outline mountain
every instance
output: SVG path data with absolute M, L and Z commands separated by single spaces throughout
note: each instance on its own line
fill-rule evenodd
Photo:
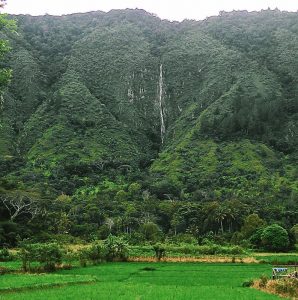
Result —
M 270 205 L 285 210 L 297 211 L 298 193 L 298 98 L 298 27 L 297 14 L 270 10 L 250 13 L 245 11 L 225 13 L 202 21 L 169 22 L 144 11 L 127 9 L 60 16 L 10 16 L 18 21 L 19 34 L 7 34 L 13 50 L 5 63 L 13 69 L 13 79 L 4 96 L 0 133 L 0 188 L 3 194 L 11 194 L 16 191 L 37 194 L 39 198 L 54 199 L 63 193 L 79 201 L 86 198 L 106 197 L 119 203 L 124 199 L 136 200 L 146 193 L 159 200 L 172 199 L 197 203 L 212 201 L 236 200 L 252 206 L 254 210 L 266 210 Z M 138 194 L 130 192 L 137 186 Z

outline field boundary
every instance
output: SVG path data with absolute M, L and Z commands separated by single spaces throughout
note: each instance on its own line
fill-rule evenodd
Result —
M 129 262 L 197 262 L 216 263 L 259 263 L 259 261 L 253 257 L 240 257 L 222 256 L 224 257 L 216 256 L 205 256 L 203 257 L 165 257 L 163 258 L 159 261 L 154 257 L 129 257 L 128 260 Z
M 14 293 L 26 291 L 43 289 L 54 288 L 62 287 L 67 286 L 75 285 L 94 284 L 99 281 L 95 278 L 92 279 L 79 281 L 66 282 L 60 283 L 52 283 L 36 284 L 27 286 L 12 288 L 11 287 L 7 288 L 0 288 L 0 294 Z

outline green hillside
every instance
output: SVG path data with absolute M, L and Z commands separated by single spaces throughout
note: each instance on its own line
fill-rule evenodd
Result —
M 15 235 L 7 237 L 7 227 L 0 225 L 0 240 L 14 244 L 17 234 L 27 238 L 33 234 L 59 234 L 70 233 L 74 236 L 105 236 L 111 232 L 139 234 L 150 223 L 158 241 L 165 234 L 169 236 L 176 232 L 202 237 L 212 230 L 213 235 L 222 234 L 228 242 L 234 233 L 240 231 L 248 215 L 256 213 L 269 224 L 277 223 L 290 230 L 298 221 L 298 101 L 297 97 L 298 85 L 298 27 L 297 14 L 269 10 L 256 13 L 238 12 L 226 13 L 201 21 L 168 22 L 144 11 L 128 9 L 53 17 L 10 16 L 18 21 L 18 33 L 2 33 L 10 42 L 12 50 L 4 63 L 13 70 L 13 77 L 4 95 L 0 132 L 0 190 L 2 199 L 22 197 L 37 204 L 44 213 L 42 222 L 37 223 L 28 210 L 12 221 L 6 207 L 2 204 L 0 214 L 11 226 L 16 226 Z M 240 213 L 232 217 L 226 209 L 237 202 Z M 209 219 L 214 204 L 214 218 Z M 112 220 L 113 226 L 107 226 L 107 220 Z M 224 233 L 222 221 L 229 230 Z M 222 218 L 217 213 L 223 210 Z

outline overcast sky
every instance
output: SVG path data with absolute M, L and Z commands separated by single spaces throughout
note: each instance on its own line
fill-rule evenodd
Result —
M 97 10 L 108 11 L 112 9 L 135 8 L 140 8 L 155 14 L 164 19 L 174 20 L 193 19 L 201 20 L 209 16 L 218 15 L 218 12 L 223 10 L 227 11 L 236 10 L 246 10 L 250 11 L 270 8 L 273 9 L 278 8 L 281 10 L 294 11 L 298 11 L 298 0 L 7 0 L 7 5 L 4 11 L 8 13 L 17 14 L 22 14 L 41 15 L 47 13 L 57 15 L 79 12 L 84 12 Z

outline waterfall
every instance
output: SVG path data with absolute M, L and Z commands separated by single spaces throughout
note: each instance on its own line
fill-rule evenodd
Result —
M 164 143 L 165 127 L 164 115 L 163 100 L 163 66 L 161 63 L 160 67 L 159 82 L 159 106 L 160 114 L 161 126 L 160 130 L 161 134 L 161 140 L 162 144 Z

